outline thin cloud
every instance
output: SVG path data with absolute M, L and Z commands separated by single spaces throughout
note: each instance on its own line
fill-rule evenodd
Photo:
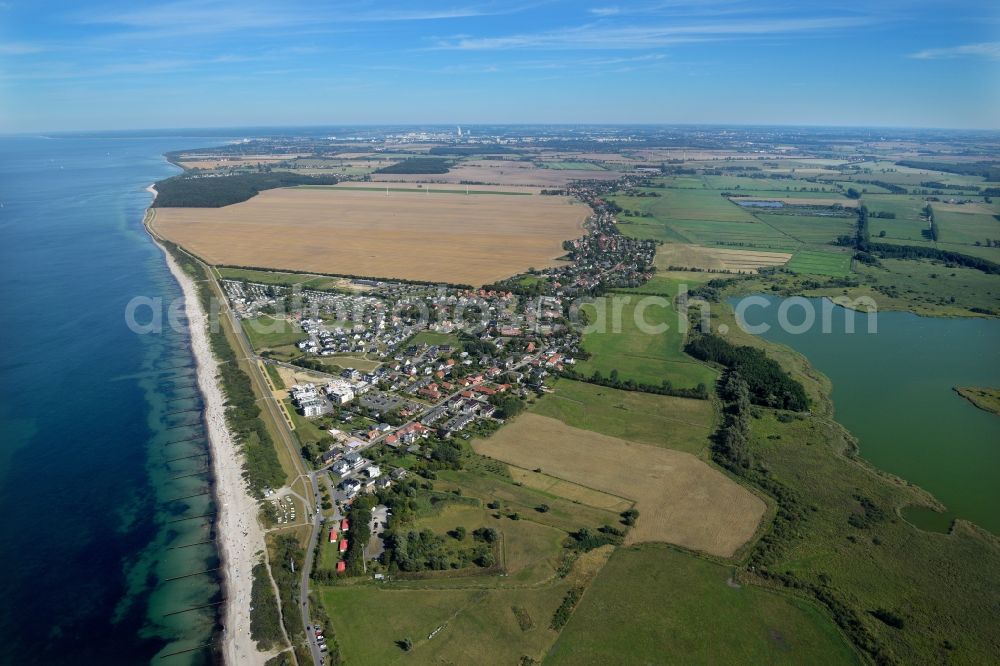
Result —
M 44 48 L 39 45 L 26 43 L 15 43 L 0 43 L 0 55 L 23 55 L 39 53 L 45 50 Z
M 873 22 L 869 17 L 823 17 L 767 20 L 753 20 L 725 23 L 705 23 L 701 24 L 611 27 L 598 23 L 545 32 L 527 33 L 496 37 L 463 37 L 439 41 L 436 47 L 442 49 L 469 50 L 536 49 L 642 49 L 731 37 L 788 34 L 804 32 L 816 32 L 862 26 Z
M 116 36 L 137 38 L 191 36 L 216 34 L 326 26 L 332 28 L 353 24 L 433 21 L 511 14 L 530 7 L 524 4 L 452 6 L 434 9 L 414 9 L 407 6 L 369 11 L 355 11 L 332 8 L 303 7 L 291 3 L 274 5 L 226 0 L 178 0 L 170 3 L 121 11 L 77 13 L 73 18 L 80 23 L 123 27 L 125 31 Z
M 1000 60 L 1000 41 L 961 45 L 952 47 L 926 49 L 909 55 L 908 58 L 924 60 L 967 58 L 983 58 L 991 60 Z

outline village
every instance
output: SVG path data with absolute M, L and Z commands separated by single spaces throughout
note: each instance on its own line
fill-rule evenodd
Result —
M 496 429 L 522 409 L 526 398 L 548 391 L 544 381 L 571 368 L 581 356 L 580 334 L 569 321 L 574 300 L 598 295 L 611 288 L 639 286 L 653 274 L 654 242 L 632 239 L 617 232 L 614 208 L 601 197 L 610 190 L 605 182 L 575 184 L 569 193 L 592 208 L 584 237 L 564 242 L 566 264 L 515 277 L 479 289 L 356 278 L 331 290 L 230 279 L 221 282 L 234 313 L 250 327 L 265 318 L 300 331 L 302 338 L 294 345 L 299 357 L 284 361 L 263 350 L 261 360 L 268 364 L 307 369 L 315 380 L 287 386 L 287 406 L 322 429 L 322 439 L 302 444 L 302 454 L 328 493 L 329 507 L 321 517 L 340 557 L 335 570 L 343 574 L 350 539 L 346 536 L 351 505 L 358 496 L 384 493 L 406 477 L 408 470 L 392 463 L 405 455 L 435 461 L 449 456 L 449 443 Z M 381 535 L 388 523 L 385 505 L 372 509 L 383 518 L 372 522 L 365 557 L 373 560 L 382 552 Z M 351 357 L 374 361 L 364 369 L 351 367 Z

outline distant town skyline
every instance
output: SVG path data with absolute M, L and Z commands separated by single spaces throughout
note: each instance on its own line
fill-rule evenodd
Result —
M 149 5 L 121 2 L 32 2 L 0 1 L 0 132 L 20 132 L 205 127 L 424 124 L 450 125 L 558 123 L 631 124 L 728 124 L 967 128 L 1000 128 L 1000 12 L 994 2 L 926 0 L 814 2 L 807 8 L 775 2 L 654 0 L 627 4 L 559 1 L 493 2 L 352 3 L 343 7 L 311 2 L 178 1 Z

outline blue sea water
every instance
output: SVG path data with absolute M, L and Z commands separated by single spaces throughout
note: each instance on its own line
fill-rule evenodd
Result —
M 164 151 L 220 144 L 226 137 L 122 136 L 0 137 L 0 509 L 0 664 L 176 664 L 211 663 L 221 595 L 212 530 L 211 481 L 187 334 L 184 330 L 137 336 L 125 323 L 126 304 L 136 295 L 163 299 L 164 306 L 181 294 L 161 255 L 142 227 L 142 215 L 150 200 L 147 185 L 178 171 L 161 157 Z

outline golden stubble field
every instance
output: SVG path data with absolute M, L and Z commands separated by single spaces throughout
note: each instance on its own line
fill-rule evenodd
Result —
M 372 181 L 387 182 L 476 183 L 518 186 L 562 187 L 573 180 L 584 179 L 613 180 L 622 176 L 619 172 L 600 170 L 568 170 L 541 168 L 531 163 L 511 160 L 467 160 L 454 165 L 446 174 L 372 174 Z
M 355 191 L 332 188 L 291 188 L 265 191 L 250 200 L 221 208 L 157 208 L 151 224 L 155 231 L 214 264 L 481 285 L 536 267 L 558 266 L 564 240 L 579 237 L 590 208 L 563 197 L 478 194 L 462 194 Z
M 641 516 L 628 535 L 626 543 L 665 542 L 723 557 L 730 557 L 753 536 L 767 508 L 763 500 L 691 454 L 628 441 L 568 426 L 558 420 L 529 413 L 522 415 L 488 439 L 474 441 L 476 452 L 524 469 L 540 469 L 545 474 L 635 501 Z

